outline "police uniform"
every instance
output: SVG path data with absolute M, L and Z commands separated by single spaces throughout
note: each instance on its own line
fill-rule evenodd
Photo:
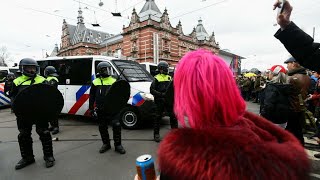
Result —
M 125 154 L 125 151 L 121 144 L 121 126 L 119 121 L 120 117 L 119 113 L 109 114 L 104 111 L 104 98 L 108 92 L 114 82 L 117 80 L 111 76 L 110 69 L 106 70 L 107 68 L 111 68 L 110 64 L 106 62 L 100 62 L 97 67 L 100 76 L 93 80 L 91 85 L 89 103 L 89 109 L 91 110 L 93 117 L 95 112 L 97 113 L 97 117 L 99 126 L 99 131 L 102 139 L 103 145 L 99 151 L 101 153 L 103 153 L 110 149 L 111 149 L 110 140 L 108 130 L 108 122 L 111 122 L 113 130 L 113 135 L 115 150 L 121 154 Z M 96 109 L 95 111 L 94 104 L 96 104 Z
M 151 93 L 154 97 L 155 103 L 157 107 L 156 112 L 156 117 L 154 120 L 154 139 L 157 143 L 158 142 L 160 141 L 160 137 L 159 133 L 160 129 L 160 121 L 161 121 L 164 110 L 166 109 L 170 117 L 170 122 L 171 128 L 177 128 L 178 126 L 177 120 L 173 112 L 173 111 L 172 107 L 167 105 L 165 99 L 166 92 L 172 80 L 172 78 L 168 73 L 169 64 L 163 61 L 159 62 L 158 66 L 159 74 L 158 74 L 153 78 L 155 78 L 152 84 L 151 83 L 150 91 Z
M 33 124 L 36 124 L 36 131 L 40 137 L 42 143 L 43 149 L 44 159 L 46 163 L 46 167 L 51 167 L 54 165 L 54 161 L 52 143 L 52 138 L 50 133 L 48 129 L 48 124 L 46 120 L 40 121 L 42 120 L 27 119 L 23 117 L 17 115 L 17 124 L 19 132 L 18 139 L 21 154 L 22 158 L 18 163 L 15 168 L 20 169 L 25 167 L 35 162 L 33 153 L 32 140 L 31 133 Z M 23 66 L 38 66 L 35 60 L 27 58 L 20 60 L 19 67 L 23 74 L 14 80 L 11 95 L 14 100 L 17 94 L 29 86 L 36 84 L 47 83 L 45 78 L 39 75 L 34 72 L 30 73 L 25 71 Z
M 32 144 L 32 140 L 31 133 L 33 124 L 36 124 L 36 131 L 40 137 L 40 140 L 42 144 L 43 149 L 44 159 L 46 163 L 46 167 L 51 167 L 54 165 L 54 161 L 52 145 L 52 140 L 51 135 L 48 129 L 48 125 L 47 121 L 43 120 L 27 119 L 18 115 L 17 116 L 17 123 L 19 132 L 18 139 L 21 154 L 22 158 L 18 163 L 15 168 L 20 169 L 25 167 L 35 162 L 33 153 Z M 13 81 L 12 93 L 11 93 L 13 100 L 16 98 L 17 94 L 29 86 L 36 84 L 47 83 L 46 79 L 41 76 L 36 74 L 36 70 L 29 71 L 24 69 L 26 67 L 34 67 L 35 70 L 38 66 L 37 62 L 33 59 L 25 58 L 20 61 L 19 66 L 22 75 L 17 78 Z
M 45 76 L 48 83 L 50 85 L 54 87 L 58 88 L 58 85 L 59 81 L 57 77 L 58 75 L 56 69 L 52 66 L 47 66 L 44 71 L 44 76 Z M 59 133 L 59 128 L 58 117 L 51 117 L 53 118 L 49 120 L 49 123 L 51 127 L 49 128 L 50 132 L 51 130 L 53 135 Z

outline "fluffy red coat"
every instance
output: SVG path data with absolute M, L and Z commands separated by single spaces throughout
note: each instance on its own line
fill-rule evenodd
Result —
M 271 123 L 263 118 L 248 112 L 243 116 L 239 120 L 236 126 L 230 127 L 217 127 L 199 130 L 184 128 L 171 131 L 164 139 L 161 143 L 158 152 L 158 159 L 160 172 L 169 179 L 198 180 L 207 180 L 211 179 L 220 180 L 249 180 L 253 179 L 266 180 L 274 179 L 279 180 L 295 180 L 308 179 L 310 164 L 304 149 L 299 142 L 294 136 Z

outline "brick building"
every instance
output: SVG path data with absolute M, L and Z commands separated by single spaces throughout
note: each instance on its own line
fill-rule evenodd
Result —
M 162 13 L 157 6 L 154 0 L 146 0 L 145 4 L 138 14 L 134 8 L 133 10 L 130 23 L 126 28 L 124 25 L 122 34 L 115 35 L 109 34 L 105 32 L 101 32 L 86 28 L 84 23 L 84 19 L 81 8 L 79 8 L 77 26 L 70 25 L 64 19 L 63 23 L 60 49 L 56 46 L 53 55 L 61 56 L 80 55 L 106 55 L 110 56 L 117 55 L 127 59 L 135 60 L 139 62 L 152 62 L 156 63 L 160 61 L 167 61 L 171 66 L 175 66 L 179 60 L 186 52 L 200 48 L 208 49 L 216 53 L 224 53 L 225 58 L 229 59 L 229 64 L 236 60 L 240 63 L 241 57 L 228 52 L 220 51 L 219 44 L 216 42 L 214 33 L 208 34 L 204 27 L 201 19 L 199 20 L 197 25 L 190 34 L 184 34 L 180 20 L 175 28 L 170 23 L 167 9 Z

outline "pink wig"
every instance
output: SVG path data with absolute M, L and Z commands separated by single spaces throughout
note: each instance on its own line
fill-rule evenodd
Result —
M 186 126 L 184 117 L 187 116 L 190 127 L 199 129 L 208 128 L 215 126 L 231 126 L 235 124 L 244 113 L 246 108 L 245 102 L 241 96 L 231 71 L 223 59 L 207 50 L 201 49 L 187 53 L 182 59 L 181 59 L 177 67 L 174 78 L 175 103 L 174 108 L 175 112 L 180 123 L 184 126 Z

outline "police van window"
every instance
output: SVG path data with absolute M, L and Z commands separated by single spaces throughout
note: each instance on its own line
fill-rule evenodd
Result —
M 146 64 L 140 64 L 143 68 L 147 70 L 146 68 Z
M 112 62 L 115 64 L 119 71 L 120 72 L 122 72 L 122 74 L 127 80 L 127 81 L 131 82 L 148 81 L 152 81 L 152 77 L 153 78 L 141 65 L 136 62 L 127 60 L 113 60 Z
M 91 70 L 92 58 L 87 58 L 85 59 L 74 59 L 54 60 L 42 61 L 38 61 L 40 68 L 41 76 L 42 74 L 43 76 L 45 67 L 50 66 L 54 66 L 56 69 L 59 76 L 58 77 L 59 81 L 59 85 L 90 85 L 91 81 Z
M 79 59 L 67 60 L 65 66 L 63 70 L 65 71 L 66 77 L 66 84 L 69 85 L 90 85 L 91 83 L 91 72 L 92 62 L 92 58 L 87 58 L 89 59 Z

